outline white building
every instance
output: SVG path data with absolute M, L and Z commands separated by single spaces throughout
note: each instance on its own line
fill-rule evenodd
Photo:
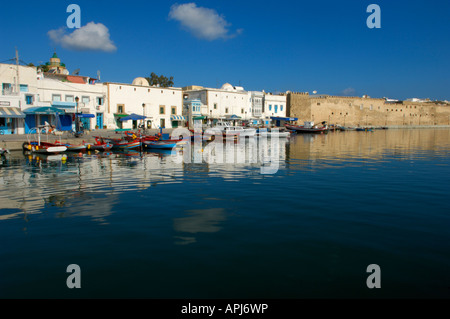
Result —
M 105 125 L 106 101 L 107 96 L 106 85 L 100 83 L 96 83 L 96 80 L 88 77 L 60 74 L 53 74 L 45 73 L 43 77 L 39 80 L 38 93 L 39 104 L 46 105 L 63 110 L 66 115 L 71 115 L 73 119 L 75 114 L 78 114 L 80 120 L 83 124 L 84 128 L 89 130 L 96 129 L 103 129 Z
M 235 87 L 228 83 L 225 83 L 220 89 L 210 88 L 206 88 L 199 86 L 191 86 L 183 88 L 184 98 L 193 100 L 196 99 L 200 100 L 202 104 L 201 110 L 201 114 L 206 117 L 208 123 L 210 124 L 215 120 L 224 119 L 248 120 L 252 117 L 251 108 L 251 95 L 241 87 Z
M 250 91 L 249 94 L 250 107 L 249 111 L 251 112 L 251 119 L 254 125 L 255 124 L 261 124 L 262 116 L 263 114 L 262 109 L 263 111 L 264 92 L 258 91 Z
M 264 96 L 262 115 L 264 119 L 264 124 L 267 125 L 269 124 L 272 117 L 286 117 L 287 98 L 286 95 L 274 95 L 270 93 L 265 93 Z
M 38 84 L 36 68 L 11 64 L 0 64 L 0 81 L 1 85 L 0 100 L 0 130 L 2 134 L 21 134 L 25 133 L 24 128 L 24 123 L 25 115 L 23 111 L 27 106 L 35 103 L 35 98 L 37 94 L 37 88 Z
M 70 75 L 64 64 L 59 59 L 55 53 L 48 64 L 50 71 L 45 73 L 33 66 L 20 66 L 8 64 L 0 64 L 0 83 L 2 83 L 2 90 L 0 98 L 0 128 L 3 134 L 22 134 L 27 133 L 32 129 L 47 122 L 53 125 L 61 124 L 65 130 L 71 130 L 73 126 L 73 120 L 77 111 L 86 129 L 103 128 L 103 122 L 105 110 L 106 86 L 102 84 L 95 84 L 96 80 L 88 77 Z M 19 111 L 21 118 L 10 118 Z M 76 101 L 77 96 L 79 100 L 78 107 Z M 10 106 L 11 110 L 3 109 Z
M 184 125 L 185 120 L 182 114 L 182 88 L 173 88 L 151 87 L 146 79 L 142 78 L 138 78 L 133 81 L 133 84 L 106 83 L 108 95 L 106 108 L 108 129 L 128 129 L 137 128 L 140 123 L 136 121 L 129 121 L 123 122 L 119 119 L 131 114 L 143 115 L 147 118 L 145 123 L 147 128 L 172 128 Z

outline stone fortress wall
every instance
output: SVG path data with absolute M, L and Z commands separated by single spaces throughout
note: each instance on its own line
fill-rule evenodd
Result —
M 424 103 L 403 101 L 397 102 L 388 102 L 384 99 L 364 97 L 351 97 L 320 95 L 310 95 L 307 93 L 288 92 L 287 97 L 287 116 L 292 117 L 297 117 L 300 125 L 305 121 L 311 121 L 318 123 L 325 121 L 331 124 L 337 124 L 345 126 L 419 126 L 450 125 L 450 105 L 446 104 L 436 104 L 432 102 Z

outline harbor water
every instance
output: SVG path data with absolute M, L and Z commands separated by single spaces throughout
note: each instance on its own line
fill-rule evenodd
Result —
M 289 139 L 280 139 L 276 145 L 276 172 L 262 174 L 263 161 L 251 158 L 248 144 L 229 152 L 247 152 L 243 161 L 211 163 L 205 160 L 206 149 L 192 148 L 190 161 L 179 161 L 180 151 L 70 154 L 66 157 L 26 155 L 14 152 L 0 164 L 0 298 L 190 298 L 275 298 L 292 299 L 315 298 L 450 298 L 450 129 L 390 129 L 371 132 L 331 132 L 326 135 L 296 135 Z M 79 265 L 81 289 L 68 289 L 68 265 Z M 368 284 L 368 265 L 379 265 L 381 288 L 369 289 Z

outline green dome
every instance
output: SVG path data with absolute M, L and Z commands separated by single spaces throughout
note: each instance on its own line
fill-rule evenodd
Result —
M 55 52 L 52 57 L 53 58 L 58 58 L 57 54 L 55 53 L 57 52 Z

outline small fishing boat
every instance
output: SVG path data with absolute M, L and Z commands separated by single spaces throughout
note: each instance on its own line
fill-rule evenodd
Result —
M 304 122 L 304 125 L 302 126 L 293 125 L 285 124 L 285 127 L 289 130 L 295 131 L 297 133 L 306 133 L 321 134 L 328 133 L 329 129 L 325 122 L 321 123 L 324 125 L 321 127 L 319 127 L 314 124 L 314 122 Z
M 177 144 L 183 140 L 157 140 L 153 141 L 143 141 L 144 147 L 154 149 L 172 149 L 179 145 Z
M 77 145 L 66 143 L 59 143 L 59 144 L 67 147 L 67 152 L 82 152 L 86 151 L 86 145 L 84 144 Z
M 238 126 L 233 126 L 228 122 L 220 121 L 211 129 L 214 131 L 219 131 L 223 133 L 224 137 L 233 136 L 247 137 L 251 137 L 255 136 L 256 132 L 256 128 L 246 128 Z
M 23 145 L 23 150 L 41 154 L 58 154 L 67 151 L 67 147 L 64 145 L 46 142 L 35 141 L 31 141 L 29 142 L 24 142 Z
M 90 151 L 98 151 L 102 152 L 111 150 L 113 148 L 113 144 L 104 140 L 103 138 L 99 137 L 95 137 L 95 142 L 94 144 L 90 143 L 86 143 L 85 145 L 87 150 Z
M 64 145 L 53 143 L 48 142 L 48 134 L 47 137 L 47 142 L 41 142 L 41 133 L 44 129 L 43 127 L 31 128 L 29 135 L 28 136 L 28 141 L 23 143 L 22 147 L 23 151 L 28 151 L 33 153 L 46 154 L 58 154 L 66 151 L 67 147 Z M 31 140 L 30 137 L 33 133 L 38 135 L 38 140 Z
M 141 141 L 139 140 L 134 140 L 130 141 L 122 139 L 107 139 L 105 138 L 104 140 L 112 144 L 114 146 L 111 148 L 116 149 L 124 150 L 127 149 L 132 149 L 137 148 L 141 146 Z
M 356 131 L 373 132 L 374 131 L 373 128 L 356 128 Z

